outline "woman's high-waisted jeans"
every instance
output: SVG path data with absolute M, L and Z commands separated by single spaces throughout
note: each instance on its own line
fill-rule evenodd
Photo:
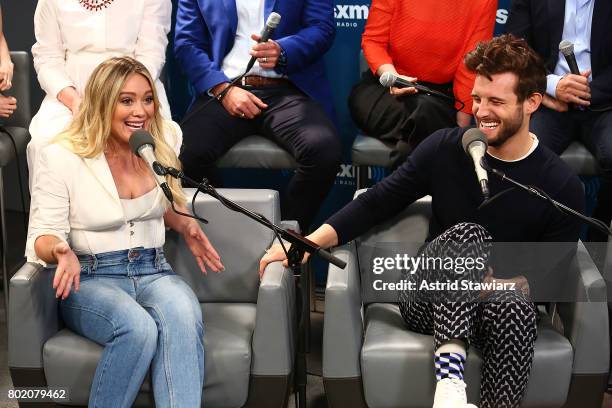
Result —
M 78 257 L 81 264 L 81 279 L 79 292 L 72 292 L 61 304 L 62 317 L 68 328 L 105 347 L 96 371 L 89 397 L 89 407 L 131 407 L 150 366 L 152 371 L 152 383 L 156 407 L 200 407 L 204 373 L 203 326 L 200 305 L 196 296 L 188 285 L 174 273 L 165 259 L 162 248 L 150 249 L 137 248 Z

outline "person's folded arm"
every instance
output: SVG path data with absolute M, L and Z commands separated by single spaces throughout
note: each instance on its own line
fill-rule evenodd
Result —
M 168 43 L 167 36 L 170 30 L 172 6 L 171 2 L 164 0 L 147 0 L 145 4 L 143 16 L 140 22 L 140 28 L 135 49 L 135 58 L 146 66 L 154 80 L 158 80 L 165 62 L 166 47 Z
M 34 27 L 36 42 L 32 48 L 32 52 L 35 70 L 36 70 L 41 88 L 50 96 L 55 97 L 65 88 L 76 86 L 66 72 L 65 50 L 61 35 L 59 24 L 59 18 L 53 1 L 47 0 L 39 0 L 36 9 L 34 17 Z
M 391 19 L 393 14 L 395 1 L 389 0 L 373 0 L 362 38 L 361 45 L 367 62 L 372 72 L 378 76 L 387 71 L 397 74 L 393 64 L 393 57 L 388 53 L 390 39 L 389 36 Z
M 198 95 L 205 93 L 218 84 L 231 81 L 214 63 L 208 54 L 212 45 L 212 40 L 209 35 L 206 23 L 201 13 L 196 0 L 179 0 L 176 19 L 174 48 L 175 56 L 189 80 L 195 88 Z
M 49 148 L 41 150 L 36 168 L 35 182 L 32 188 L 29 226 L 26 247 L 26 256 L 28 261 L 43 264 L 54 263 L 58 261 L 52 253 L 53 246 L 60 242 L 66 242 L 70 230 L 69 219 L 70 198 L 66 182 L 62 177 L 60 161 L 49 154 Z

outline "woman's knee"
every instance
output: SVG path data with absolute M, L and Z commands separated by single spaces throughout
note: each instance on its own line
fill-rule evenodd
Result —
M 149 300 L 145 306 L 152 313 L 156 315 L 158 324 L 160 330 L 189 330 L 193 328 L 201 328 L 202 324 L 202 312 L 200 304 L 196 296 L 188 285 L 179 276 L 172 275 L 165 278 L 164 287 L 164 294 L 163 298 L 153 301 Z

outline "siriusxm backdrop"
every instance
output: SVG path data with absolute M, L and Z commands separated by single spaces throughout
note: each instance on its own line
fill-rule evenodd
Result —
M 319 223 L 351 199 L 355 189 L 354 171 L 350 163 L 350 147 L 357 131 L 350 118 L 346 102 L 352 85 L 360 78 L 359 63 L 360 40 L 369 12 L 370 1 L 358 0 L 336 0 L 334 11 L 336 23 L 336 38 L 333 46 L 326 56 L 329 78 L 333 88 L 339 126 L 338 130 L 344 146 L 344 163 L 337 177 L 334 188 L 323 206 L 315 223 Z M 11 49 L 29 51 L 34 41 L 33 18 L 36 0 L 0 0 L 4 19 L 4 30 Z M 179 121 L 186 110 L 191 98 L 187 81 L 182 75 L 173 56 L 172 45 L 173 31 L 167 53 L 166 76 L 166 85 L 172 108 L 174 118 Z M 283 190 L 289 175 L 284 172 L 277 172 L 257 170 L 247 171 L 228 171 L 225 178 L 226 187 L 267 187 Z M 499 0 L 496 22 L 496 34 L 504 32 L 511 0 Z M 32 71 L 32 113 L 37 111 L 43 96 Z M 19 209 L 17 183 L 9 182 L 7 186 L 9 199 L 8 207 L 12 209 Z M 593 205 L 598 186 L 597 178 L 584 179 L 589 205 Z M 384 176 L 384 169 L 374 168 L 372 172 L 372 179 L 379 180 Z M 6 176 L 8 180 L 16 180 L 16 171 L 11 168 Z M 175 13 L 177 0 L 172 0 Z
M 350 158 L 350 149 L 357 130 L 349 115 L 347 101 L 350 90 L 360 77 L 359 60 L 361 36 L 369 13 L 370 1 L 356 0 L 347 0 L 343 1 L 335 1 L 334 13 L 336 24 L 336 35 L 334 44 L 326 56 L 327 74 L 332 85 L 339 126 L 338 132 L 344 147 L 343 161 L 334 186 L 319 213 L 315 225 L 319 224 L 351 199 L 355 190 L 355 173 Z M 248 175 L 242 170 L 229 170 L 224 173 L 225 187 L 270 187 L 282 191 L 290 174 L 282 171 L 248 170 Z M 180 120 L 192 99 L 188 83 L 181 73 L 173 56 L 171 44 L 167 53 L 167 89 L 175 120 Z M 500 0 L 496 18 L 496 33 L 502 33 L 507 19 L 510 0 Z M 371 178 L 376 181 L 384 177 L 386 171 L 382 168 L 371 168 Z M 325 269 L 323 264 L 317 264 L 315 268 L 317 272 L 317 282 L 322 283 Z M 177 0 L 173 0 L 175 13 Z

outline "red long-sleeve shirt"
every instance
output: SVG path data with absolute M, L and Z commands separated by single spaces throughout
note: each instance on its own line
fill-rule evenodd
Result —
M 477 43 L 492 38 L 498 0 L 373 0 L 362 40 L 362 47 L 370 68 L 374 72 L 383 64 L 393 64 L 399 74 L 415 77 L 419 80 L 439 84 L 453 82 L 453 91 L 456 98 L 464 103 L 463 112 L 471 113 L 472 102 L 470 97 L 475 75 L 467 70 L 463 61 L 465 54 L 474 48 Z

